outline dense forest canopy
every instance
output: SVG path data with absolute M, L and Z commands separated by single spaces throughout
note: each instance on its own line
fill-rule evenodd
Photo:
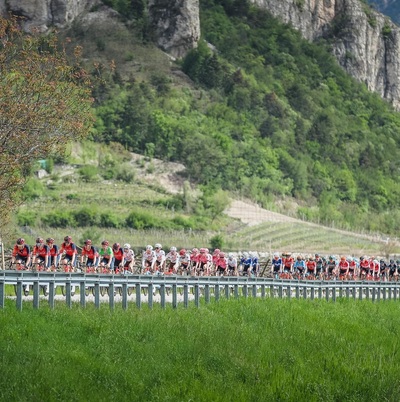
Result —
M 94 139 L 106 142 L 115 141 L 134 151 L 172 161 L 180 161 L 186 165 L 190 179 L 210 189 L 223 188 L 249 197 L 263 204 L 285 197 L 295 197 L 301 206 L 298 212 L 310 220 L 346 222 L 349 228 L 361 227 L 393 233 L 400 223 L 400 213 L 396 210 L 400 194 L 400 115 L 388 104 L 350 77 L 340 68 L 329 50 L 329 38 L 315 45 L 302 39 L 299 33 L 244 0 L 200 0 L 202 37 L 197 49 L 190 52 L 180 65 L 182 69 L 194 82 L 194 86 L 176 86 L 165 72 L 152 73 L 148 80 L 131 79 L 128 83 L 115 74 L 112 82 L 97 91 L 97 119 L 93 134 Z M 146 16 L 136 16 L 136 26 L 140 28 L 143 42 L 149 39 L 144 33 L 145 23 L 139 23 Z

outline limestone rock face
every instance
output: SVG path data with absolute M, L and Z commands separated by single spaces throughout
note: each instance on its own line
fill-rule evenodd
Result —
M 62 28 L 66 26 L 87 9 L 96 3 L 96 0 L 0 0 L 0 4 L 3 3 L 4 7 L 0 6 L 0 12 L 4 15 L 4 9 L 15 14 L 25 18 L 24 26 L 24 30 L 28 32 L 33 28 L 39 29 L 42 32 L 47 31 L 49 27 L 54 26 L 58 28 Z
M 151 23 L 153 27 L 156 39 L 157 45 L 175 58 L 181 58 L 190 50 L 196 47 L 200 36 L 199 5 L 199 0 L 149 0 L 149 14 Z
M 330 37 L 333 41 L 333 51 L 341 66 L 353 77 L 366 84 L 369 90 L 376 92 L 382 97 L 390 101 L 396 109 L 400 110 L 400 28 L 387 17 L 369 8 L 359 0 L 250 0 L 261 8 L 266 9 L 276 17 L 298 29 L 305 39 L 314 40 L 320 37 Z

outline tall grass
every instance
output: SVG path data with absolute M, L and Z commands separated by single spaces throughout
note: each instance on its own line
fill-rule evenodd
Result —
M 17 312 L 11 300 L 0 314 L 0 347 L 1 353 L 0 400 L 51 400 L 103 401 L 118 400 L 141 401 L 270 401 L 274 400 L 295 401 L 396 401 L 400 399 L 399 359 L 400 305 L 395 302 L 374 303 L 366 301 L 341 300 L 335 303 L 329 303 L 323 300 L 241 300 L 225 300 L 195 308 L 184 309 L 160 308 L 122 311 L 120 306 L 112 313 L 104 305 L 97 311 L 92 305 L 85 309 L 74 306 L 71 311 L 61 304 L 53 312 L 44 307 L 33 311 L 28 303 L 21 312 Z

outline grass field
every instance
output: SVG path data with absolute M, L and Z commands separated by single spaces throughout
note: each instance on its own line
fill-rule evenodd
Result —
M 61 401 L 107 401 L 118 400 L 143 401 L 398 401 L 400 397 L 399 360 L 400 305 L 396 302 L 383 302 L 377 303 L 343 300 L 336 302 L 297 300 L 271 300 L 241 299 L 218 302 L 185 309 L 160 308 L 122 311 L 119 305 L 113 313 L 105 306 L 97 310 L 90 306 L 83 310 L 76 306 L 70 310 L 61 304 L 52 311 L 43 306 L 40 310 L 33 310 L 28 303 L 21 312 L 17 312 L 13 301 L 7 301 L 6 308 L 0 312 L 0 347 L 1 353 L 0 400 Z

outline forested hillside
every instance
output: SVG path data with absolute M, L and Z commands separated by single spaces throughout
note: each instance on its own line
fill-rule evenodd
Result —
M 368 3 L 372 5 L 379 11 L 384 14 L 388 15 L 392 20 L 398 24 L 400 24 L 400 2 L 397 0 L 368 0 Z
M 192 85 L 174 80 L 168 70 L 157 70 L 154 65 L 145 67 L 126 81 L 115 71 L 112 79 L 97 92 L 97 119 L 92 138 L 97 141 L 117 141 L 133 151 L 185 164 L 190 179 L 212 190 L 220 187 L 249 197 L 263 204 L 285 197 L 295 197 L 300 203 L 299 213 L 311 220 L 346 222 L 349 228 L 363 227 L 393 233 L 400 222 L 400 214 L 396 209 L 400 193 L 400 117 L 390 106 L 345 74 L 329 52 L 329 40 L 316 45 L 304 41 L 296 31 L 278 22 L 267 13 L 254 8 L 243 0 L 201 0 L 201 19 L 203 42 L 174 68 L 181 68 L 193 81 Z M 137 15 L 135 21 L 136 37 L 146 45 L 152 36 L 146 30 L 145 15 Z M 106 49 L 106 38 L 97 38 L 97 45 Z M 132 10 L 122 8 L 118 8 L 131 17 Z M 143 70 L 153 71 L 145 77 Z M 340 30 L 339 24 L 333 30 Z

